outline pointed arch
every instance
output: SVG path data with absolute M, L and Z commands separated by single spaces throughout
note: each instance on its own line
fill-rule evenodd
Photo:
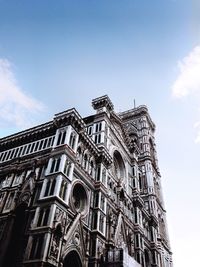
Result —
M 65 256 L 63 264 L 63 267 L 67 267 L 71 266 L 76 267 L 83 267 L 83 266 L 80 255 L 79 254 L 76 250 L 72 250 Z

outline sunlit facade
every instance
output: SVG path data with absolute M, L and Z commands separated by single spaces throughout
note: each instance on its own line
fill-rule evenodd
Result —
M 24 266 L 31 267 L 48 266 L 69 267 L 88 267 L 105 266 L 116 267 L 120 266 L 129 267 L 173 267 L 170 246 L 168 238 L 164 203 L 162 198 L 161 179 L 157 160 L 154 134 L 155 126 L 151 119 L 146 106 L 140 106 L 117 114 L 111 101 L 107 95 L 92 100 L 92 105 L 95 111 L 90 117 L 82 118 L 74 108 L 55 115 L 52 121 L 46 123 L 13 135 L 0 139 L 0 267 L 19 267 Z

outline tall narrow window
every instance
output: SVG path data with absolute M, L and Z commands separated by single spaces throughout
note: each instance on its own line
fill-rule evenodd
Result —
M 105 186 L 106 184 L 106 170 L 107 169 L 103 168 L 102 175 L 102 182 Z
M 54 170 L 56 161 L 54 160 L 56 159 L 53 159 L 50 171 L 51 174 Z
M 63 180 L 61 184 L 60 193 L 59 192 L 60 199 L 61 197 L 64 201 L 65 199 L 67 188 L 67 182 L 66 182 Z
M 51 180 L 53 179 L 49 180 L 48 179 L 48 183 L 47 181 L 45 192 L 44 197 L 53 195 L 54 194 L 55 184 L 56 184 L 56 180 L 55 179 Z
M 99 207 L 99 193 L 96 193 L 94 197 L 94 207 Z
M 104 228 L 105 216 L 101 213 L 100 212 L 99 221 L 99 231 L 103 233 L 104 233 Z
M 4 200 L 7 193 L 5 192 L 3 193 L 1 193 L 0 196 L 0 212 L 4 204 Z
M 50 211 L 50 210 L 49 206 L 48 208 L 41 208 L 40 211 L 39 215 L 38 220 L 37 226 L 45 226 L 47 225 Z
M 138 216 L 136 208 L 134 213 L 135 217 L 134 215 L 135 218 L 135 223 L 138 223 Z
M 42 234 L 40 235 L 33 236 L 33 238 L 31 250 L 30 255 L 30 259 L 40 259 L 43 252 L 42 249 L 44 237 L 44 235 Z
M 97 167 L 96 176 L 96 180 L 99 181 L 100 181 L 100 178 L 101 174 L 100 176 L 101 172 L 101 167 L 99 166 Z
M 88 157 L 86 153 L 84 156 L 84 159 L 83 166 L 85 170 L 87 167 Z
M 81 162 L 81 158 L 82 152 L 81 147 L 78 147 L 77 152 L 77 159 L 80 164 Z
M 96 123 L 95 130 L 95 132 L 100 132 L 102 128 L 102 123 L 100 122 L 98 123 Z
M 55 157 L 57 158 L 53 158 L 51 166 L 50 173 L 58 172 L 59 170 L 60 165 L 61 157 Z
M 94 172 L 94 165 L 93 161 L 90 161 L 90 166 L 89 173 L 93 178 Z
M 101 143 L 101 134 L 96 134 L 94 138 L 94 142 L 97 144 Z
M 54 192 L 56 181 L 54 178 L 51 184 L 50 193 L 51 196 L 52 194 L 53 196 Z
M 98 215 L 98 214 L 99 213 L 95 212 L 93 214 L 93 224 L 92 222 L 93 226 L 93 229 L 97 229 Z
M 73 150 L 75 146 L 76 137 L 76 133 L 74 132 L 72 132 L 70 136 L 69 145 Z
M 36 204 L 36 203 L 39 198 L 41 192 L 42 184 L 41 183 L 36 185 L 36 189 L 34 197 L 34 204 Z
M 18 173 L 18 175 L 17 173 L 14 179 L 13 185 L 17 185 L 21 183 L 23 174 L 22 173 Z
M 132 171 L 133 176 L 137 175 L 136 174 L 135 170 L 135 166 L 133 166 Z
M 93 135 L 92 134 L 92 132 L 93 126 L 89 126 L 87 130 L 89 136 Z
M 11 192 L 7 199 L 7 201 L 5 206 L 5 210 L 7 210 L 11 208 L 14 200 L 15 192 Z
M 44 196 L 48 196 L 49 189 L 51 185 L 51 180 L 47 180 L 49 181 L 47 182 L 45 191 Z
M 65 173 L 67 177 L 69 177 L 71 168 L 72 163 L 71 165 L 71 163 L 67 158 L 65 164 L 64 169 L 64 173 Z
M 66 134 L 66 130 L 60 130 L 59 135 L 58 133 L 58 138 L 56 146 L 57 144 L 57 146 L 65 143 Z
M 100 205 L 101 211 L 102 209 L 105 213 L 105 198 L 102 194 L 101 192 L 101 201 Z
M 136 186 L 136 179 L 134 178 L 132 178 L 132 185 L 134 189 Z
M 142 190 L 143 186 L 141 174 L 139 174 L 139 189 Z

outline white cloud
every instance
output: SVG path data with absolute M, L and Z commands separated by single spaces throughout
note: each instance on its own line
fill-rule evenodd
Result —
M 12 64 L 6 59 L 0 59 L 0 118 L 1 124 L 11 124 L 15 126 L 21 127 L 23 128 L 28 126 L 31 124 L 30 119 L 32 114 L 43 110 L 44 108 L 43 104 L 31 97 L 26 94 L 19 86 L 16 81 L 15 76 L 12 70 Z
M 194 95 L 196 100 L 197 97 L 200 98 L 200 46 L 196 46 L 189 54 L 180 61 L 178 63 L 178 68 L 180 72 L 172 87 L 172 95 L 177 98 L 180 98 L 185 97 L 190 95 Z M 200 120 L 196 122 L 194 126 L 197 132 L 197 137 L 196 135 L 195 143 L 200 143 Z
M 177 78 L 172 87 L 172 92 L 174 97 L 179 97 L 177 98 L 183 97 L 196 92 L 200 92 L 200 46 L 196 46 L 189 54 L 189 55 L 185 57 L 180 61 L 178 63 L 178 68 L 180 72 L 180 73 Z

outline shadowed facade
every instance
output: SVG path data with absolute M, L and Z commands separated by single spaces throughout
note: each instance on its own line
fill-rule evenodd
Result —
M 108 96 L 103 96 L 93 100 L 92 105 L 96 113 L 83 119 L 74 108 L 55 115 L 52 121 L 4 138 L 0 139 L 0 267 L 33 267 L 52 266 L 65 267 L 69 266 L 78 267 L 114 266 L 139 267 L 173 267 L 170 246 L 168 238 L 165 211 L 162 195 L 160 170 L 158 166 L 154 136 L 155 126 L 151 119 L 146 106 L 140 106 L 118 114 L 114 112 L 114 107 Z

